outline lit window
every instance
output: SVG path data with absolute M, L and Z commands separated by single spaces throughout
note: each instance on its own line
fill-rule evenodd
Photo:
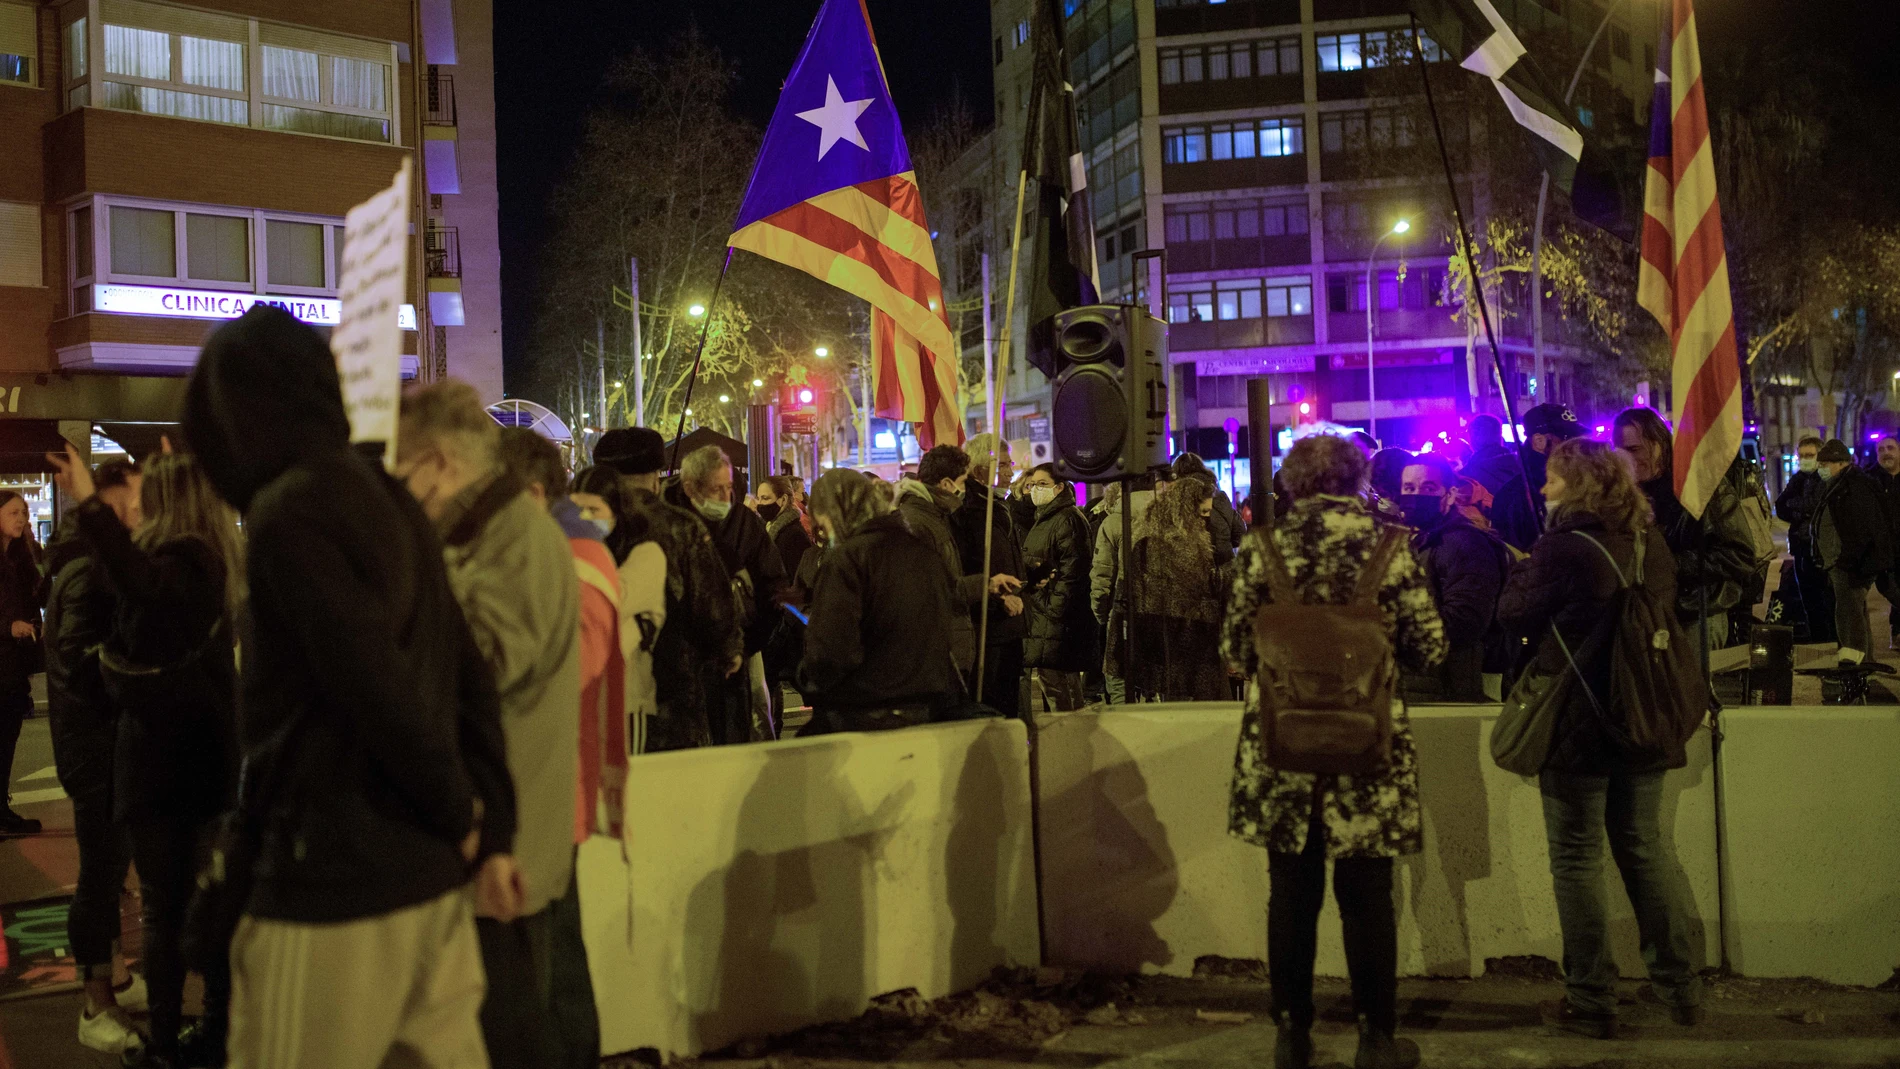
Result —
M 1164 163 L 1177 164 L 1202 162 L 1208 159 L 1206 127 L 1195 126 L 1168 129 L 1164 131 Z
M 151 17 L 152 26 L 108 24 L 103 26 L 104 55 L 100 105 L 110 108 L 235 125 L 249 125 L 250 117 L 246 59 L 248 31 L 243 20 L 210 18 L 201 21 L 209 32 L 223 31 L 224 38 L 160 28 L 174 16 L 139 5 L 128 5 L 121 12 L 122 17 Z M 84 22 L 78 19 L 69 29 L 68 48 L 83 55 Z M 69 93 L 69 104 L 80 103 Z
M 1179 49 L 1161 49 L 1158 54 L 1161 83 L 1165 85 L 1171 85 L 1178 84 L 1181 80 L 1181 53 Z
M 342 246 L 341 220 L 290 218 L 259 210 L 176 206 L 112 197 L 95 197 L 70 212 L 71 282 L 79 290 L 94 282 L 160 283 L 258 293 L 335 293 L 333 263 Z M 107 222 L 103 236 L 94 233 L 94 210 L 104 210 Z M 85 310 L 83 295 L 76 293 L 75 309 Z
M 1183 69 L 1182 78 L 1184 82 L 1201 82 L 1204 76 L 1203 55 L 1202 51 L 1198 49 L 1183 50 L 1182 57 Z
M 1015 41 L 1015 45 L 1019 47 L 1027 43 L 1030 38 L 1030 23 L 1027 19 L 1019 20 L 1016 28 Z
M 1289 119 L 1264 119 L 1259 121 L 1259 155 L 1266 157 L 1282 157 L 1304 154 L 1303 119 L 1293 118 Z

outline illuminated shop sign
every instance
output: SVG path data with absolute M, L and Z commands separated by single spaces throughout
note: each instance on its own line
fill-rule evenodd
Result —
M 258 303 L 275 306 L 312 325 L 330 327 L 340 323 L 341 301 L 332 298 L 240 293 L 224 291 L 104 284 L 94 284 L 92 288 L 92 311 L 112 314 L 210 319 L 237 319 Z M 416 306 L 404 303 L 398 313 L 401 329 L 417 330 Z

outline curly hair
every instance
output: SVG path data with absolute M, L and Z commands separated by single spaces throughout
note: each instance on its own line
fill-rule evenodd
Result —
M 1353 440 L 1329 434 L 1314 434 L 1299 440 L 1289 452 L 1281 467 L 1280 476 L 1287 492 L 1295 501 L 1316 495 L 1349 496 L 1362 493 L 1367 479 L 1370 461 L 1368 455 Z
M 1212 567 L 1211 545 L 1199 507 L 1214 496 L 1214 483 L 1210 477 L 1194 473 L 1175 481 L 1167 491 L 1156 496 L 1146 512 L 1144 520 L 1146 536 L 1158 539 L 1168 552 L 1182 554 L 1201 568 Z
M 1652 522 L 1653 514 L 1651 503 L 1636 482 L 1633 463 L 1625 452 L 1599 441 L 1579 438 L 1563 442 L 1549 454 L 1548 471 L 1564 481 L 1564 493 L 1556 508 L 1560 513 L 1590 513 L 1602 520 L 1611 530 L 1635 534 L 1641 532 Z

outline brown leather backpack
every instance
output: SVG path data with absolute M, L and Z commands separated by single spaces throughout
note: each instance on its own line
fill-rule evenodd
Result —
M 1386 528 L 1358 579 L 1352 600 L 1342 605 L 1303 603 L 1270 534 L 1259 533 L 1272 603 L 1259 608 L 1254 623 L 1263 736 L 1267 766 L 1283 771 L 1332 775 L 1362 775 L 1380 770 L 1390 757 L 1393 704 L 1398 676 L 1395 655 L 1376 595 L 1407 534 L 1400 528 Z

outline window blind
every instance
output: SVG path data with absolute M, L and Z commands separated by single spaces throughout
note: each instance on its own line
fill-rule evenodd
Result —
M 0 202 L 0 286 L 39 287 L 43 285 L 42 230 L 39 204 Z

